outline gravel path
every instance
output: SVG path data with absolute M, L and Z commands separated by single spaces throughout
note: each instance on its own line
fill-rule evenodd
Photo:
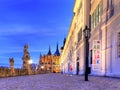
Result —
M 73 75 L 73 76 L 62 74 L 43 74 L 39 75 L 23 76 L 16 77 L 2 78 L 0 78 L 0 90 L 120 90 L 120 80 L 119 78 L 115 78 L 101 77 L 89 76 L 89 81 L 87 82 L 84 81 L 84 76 L 79 76 Z

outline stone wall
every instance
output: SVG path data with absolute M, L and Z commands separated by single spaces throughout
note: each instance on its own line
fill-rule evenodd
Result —
M 10 68 L 6 67 L 0 67 L 0 78 L 7 77 L 21 76 L 28 75 L 33 75 L 46 73 L 48 72 L 44 72 L 39 70 L 35 70 L 33 71 L 29 74 L 27 69 L 23 69 L 15 68 L 14 71 L 16 73 L 12 74 L 10 73 L 12 72 Z

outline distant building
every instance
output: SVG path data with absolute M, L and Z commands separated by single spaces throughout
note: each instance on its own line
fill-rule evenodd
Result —
M 10 75 L 13 76 L 15 75 L 14 62 L 14 58 L 9 58 L 10 68 L 10 73 L 11 71 Z
M 91 75 L 95 75 L 108 76 L 120 77 L 120 0 L 75 0 L 75 4 L 73 9 L 74 15 L 71 24 L 70 29 L 67 36 L 65 45 L 60 58 L 60 65 L 61 69 L 64 73 L 68 73 L 71 71 L 70 69 L 72 66 L 72 73 L 75 74 L 84 74 L 85 72 L 85 39 L 83 31 L 86 25 L 91 29 L 91 35 L 89 41 L 89 67 L 91 67 Z
M 23 67 L 21 68 L 25 69 L 28 69 L 29 65 L 30 57 L 30 55 L 28 51 L 28 47 L 27 43 L 24 47 L 24 53 L 22 58 L 23 62 Z
M 47 54 L 48 55 L 43 55 L 43 57 L 40 53 L 40 58 L 39 63 L 40 69 L 45 71 L 52 72 L 60 72 L 60 68 L 59 63 L 60 53 L 58 48 L 58 44 L 57 44 L 55 53 L 53 54 L 52 55 L 51 50 L 49 46 L 49 50 Z

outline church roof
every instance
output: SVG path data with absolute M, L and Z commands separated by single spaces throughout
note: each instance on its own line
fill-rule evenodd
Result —
M 47 55 L 52 55 L 51 52 L 50 46 L 49 45 L 49 50 Z
M 60 56 L 60 53 L 58 48 L 58 44 L 57 42 L 56 52 L 53 54 L 56 56 Z

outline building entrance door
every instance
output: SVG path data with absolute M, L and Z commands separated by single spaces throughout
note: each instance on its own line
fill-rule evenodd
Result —
M 76 67 L 77 70 L 76 75 L 79 75 L 79 62 L 77 62 L 77 69 Z

